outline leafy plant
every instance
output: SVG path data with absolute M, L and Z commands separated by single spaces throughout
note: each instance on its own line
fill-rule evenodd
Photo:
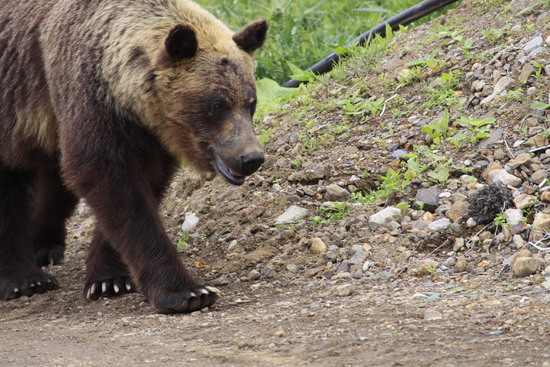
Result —
M 449 127 L 450 117 L 448 110 L 445 110 L 442 117 L 438 120 L 432 122 L 422 127 L 421 129 L 432 138 L 433 144 L 437 146 L 441 145 L 442 141 L 446 138 L 449 131 Z
M 333 202 L 331 207 L 324 207 L 326 206 L 321 207 L 319 211 L 319 215 L 310 217 L 311 222 L 314 226 L 325 225 L 329 224 L 335 220 L 341 220 L 344 216 L 349 210 L 348 203 L 346 202 L 341 203 Z
M 488 118 L 481 120 L 477 118 L 470 118 L 463 116 L 458 119 L 456 122 L 467 130 L 463 133 L 454 135 L 454 136 L 447 139 L 452 142 L 457 146 L 462 146 L 464 142 L 468 141 L 473 144 L 474 144 L 490 135 L 490 125 L 494 123 L 497 120 L 494 118 Z

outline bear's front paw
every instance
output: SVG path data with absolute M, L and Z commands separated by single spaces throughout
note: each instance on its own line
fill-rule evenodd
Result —
M 43 293 L 57 288 L 58 286 L 57 280 L 53 277 L 37 268 L 38 269 L 29 269 L 25 272 L 20 270 L 13 273 L 8 277 L 0 274 L 0 300 L 9 300 L 21 297 L 22 296 L 31 296 L 37 293 Z
M 186 291 L 179 293 L 172 293 L 168 295 L 162 296 L 155 300 L 152 300 L 152 303 L 158 312 L 163 313 L 188 313 L 196 311 L 206 307 L 212 306 L 221 296 L 221 292 L 216 288 L 207 286 L 203 287 L 202 286 L 190 291 Z
M 84 293 L 85 297 L 89 300 L 98 300 L 101 296 L 108 297 L 119 296 L 124 294 L 136 292 L 136 288 L 133 282 L 127 277 L 118 277 L 115 278 L 87 283 L 84 288 Z

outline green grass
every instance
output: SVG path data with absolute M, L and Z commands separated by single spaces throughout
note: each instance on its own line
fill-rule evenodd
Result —
M 197 0 L 198 3 L 223 21 L 232 29 L 237 31 L 253 20 L 266 18 L 270 27 L 268 40 L 263 49 L 258 52 L 256 72 L 258 79 L 269 78 L 281 83 L 293 76 L 292 67 L 294 65 L 301 69 L 306 69 L 336 50 L 340 46 L 352 40 L 367 30 L 400 12 L 420 2 L 419 0 L 373 1 L 357 0 L 215 0 Z

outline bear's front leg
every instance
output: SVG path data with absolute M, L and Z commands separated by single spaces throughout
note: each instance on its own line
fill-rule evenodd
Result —
M 119 156 L 108 159 L 89 159 L 73 165 L 72 160 L 65 163 L 66 181 L 80 196 L 84 197 L 96 215 L 100 232 L 97 232 L 88 262 L 88 271 L 86 283 L 86 294 L 91 299 L 97 299 L 101 294 L 110 295 L 127 290 L 125 263 L 135 284 L 157 310 L 164 313 L 181 312 L 191 312 L 213 305 L 219 297 L 219 292 L 216 288 L 201 286 L 183 266 L 176 249 L 165 232 L 158 210 L 158 203 L 169 176 L 160 167 L 165 166 L 162 155 L 152 153 L 142 160 L 133 155 L 122 152 Z M 105 240 L 96 237 L 101 232 Z M 80 160 L 84 155 L 79 153 L 76 157 Z M 115 251 L 108 251 L 110 245 Z M 105 164 L 100 166 L 96 162 Z

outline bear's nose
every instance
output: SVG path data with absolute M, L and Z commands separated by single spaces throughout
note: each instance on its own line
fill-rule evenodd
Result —
M 243 175 L 248 176 L 255 172 L 264 162 L 265 160 L 263 152 L 259 151 L 257 151 L 241 156 L 241 170 Z

